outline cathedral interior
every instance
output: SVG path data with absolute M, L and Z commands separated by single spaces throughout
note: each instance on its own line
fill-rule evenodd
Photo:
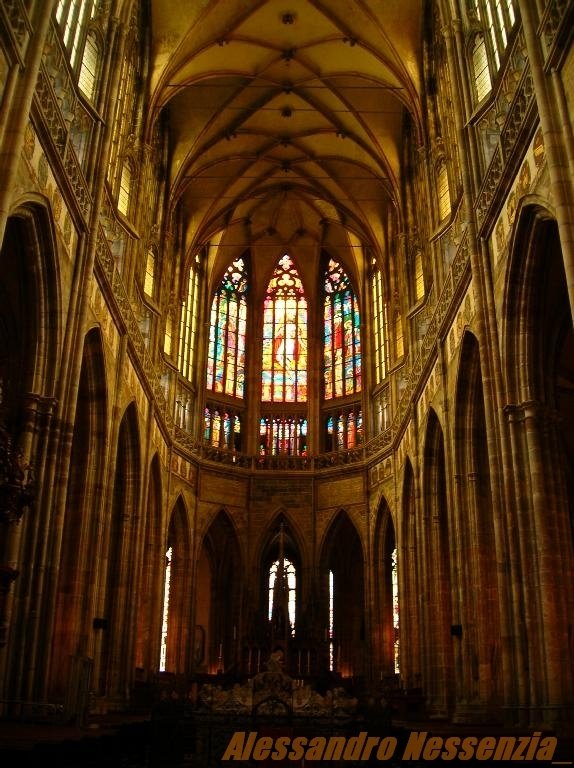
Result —
M 93 719 L 149 712 L 161 701 L 220 702 L 222 713 L 256 705 L 254 680 L 273 674 L 318 712 L 339 697 L 343 710 L 382 701 L 391 719 L 573 733 L 574 716 L 574 2 L 564 0 L 2 0 L 0 21 L 0 721 L 88 725 Z

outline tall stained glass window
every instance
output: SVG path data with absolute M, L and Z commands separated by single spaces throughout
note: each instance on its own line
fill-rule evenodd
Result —
M 329 650 L 329 671 L 335 671 L 334 664 L 334 574 L 331 569 L 329 572 L 329 626 L 328 630 Z
M 331 259 L 325 272 L 324 336 L 325 399 L 353 394 L 361 391 L 361 362 L 360 319 L 357 299 L 351 286 L 349 278 L 337 262 Z
M 204 410 L 204 420 L 205 424 L 204 435 L 204 440 L 214 447 L 222 447 L 233 450 L 240 450 L 241 446 L 241 420 L 239 414 L 233 412 L 228 409 L 220 408 L 216 406 L 208 404 Z
M 262 400 L 268 402 L 304 402 L 307 398 L 307 305 L 302 284 L 294 264 L 286 253 L 280 260 L 269 283 L 264 303 L 262 371 Z
M 181 312 L 180 325 L 180 336 L 178 354 L 178 367 L 182 375 L 188 380 L 192 380 L 198 316 L 199 272 L 200 257 L 198 253 L 192 262 L 188 275 L 187 286 Z
M 160 671 L 166 671 L 167 649 L 168 621 L 169 613 L 169 603 L 171 580 L 171 571 L 173 551 L 171 545 L 166 552 L 165 569 L 165 580 L 163 602 L 163 615 L 160 654 Z
M 293 416 L 282 417 L 278 416 L 268 416 L 260 419 L 260 455 L 290 455 L 305 456 L 307 449 L 307 419 L 303 417 Z
M 372 281 L 372 301 L 375 337 L 375 368 L 377 384 L 381 383 L 386 377 L 388 372 L 387 368 L 388 362 L 388 342 L 387 338 L 388 328 L 388 304 L 385 299 L 382 273 L 379 269 L 373 276 Z
M 474 13 L 483 26 L 484 37 L 477 35 L 472 51 L 472 57 L 477 97 L 480 101 L 491 89 L 493 77 L 500 68 L 503 54 L 508 44 L 510 34 L 516 22 L 515 0 L 474 0 Z
M 392 592 L 393 614 L 393 628 L 394 640 L 393 644 L 394 656 L 394 669 L 395 673 L 400 673 L 400 646 L 399 623 L 399 603 L 398 584 L 397 561 L 397 550 L 395 547 L 391 554 L 391 570 Z
M 247 272 L 244 260 L 240 257 L 229 266 L 215 295 L 212 303 L 207 368 L 207 388 L 213 391 L 241 398 L 244 396 L 245 377 L 245 349 L 247 306 L 246 298 L 247 282 Z
M 329 415 L 326 422 L 327 437 L 326 442 L 326 450 L 330 452 L 332 451 L 348 449 L 356 447 L 362 440 L 363 425 L 362 424 L 362 411 L 359 406 L 343 409 L 335 415 Z

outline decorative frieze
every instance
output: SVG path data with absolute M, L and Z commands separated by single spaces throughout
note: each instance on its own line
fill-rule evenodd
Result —
M 32 27 L 23 0 L 3 0 L 0 4 L 0 11 L 5 19 L 5 24 L 11 35 L 17 51 L 22 61 L 25 59 L 28 45 L 32 32 Z
M 195 479 L 196 473 L 196 466 L 183 457 L 176 453 L 173 453 L 171 459 L 171 468 L 172 472 L 180 477 L 191 485 Z
M 540 37 L 545 46 L 547 58 L 551 57 L 556 42 L 561 29 L 566 27 L 567 18 L 569 14 L 572 15 L 572 7 L 569 0 L 548 0 L 544 12 L 540 28 L 541 33 Z
M 506 198 L 503 202 L 500 213 L 493 227 L 493 233 L 490 239 L 493 260 L 495 265 L 499 262 L 507 247 L 514 223 L 518 202 L 522 197 L 530 193 L 538 187 L 545 165 L 545 150 L 542 130 L 540 126 L 536 131 L 534 137 L 525 154 L 519 171 L 515 178 Z
M 36 88 L 36 103 L 39 108 L 43 121 L 70 184 L 72 193 L 71 205 L 73 199 L 86 223 L 88 220 L 92 202 L 91 196 L 77 158 L 75 150 L 68 137 L 68 127 L 63 117 L 61 109 L 43 64 L 39 72 Z
M 496 211 L 491 210 L 495 205 L 496 200 L 500 206 L 504 186 L 503 177 L 508 170 L 511 175 L 517 161 L 515 156 L 524 140 L 528 138 L 537 117 L 535 110 L 534 84 L 530 68 L 525 66 L 509 109 L 501 132 L 500 141 L 494 152 L 475 205 L 478 226 L 482 229 L 488 228 Z M 511 183 L 512 178 L 508 177 L 506 183 Z
M 75 253 L 78 240 L 78 234 L 73 222 L 67 203 L 63 198 L 52 169 L 47 159 L 32 123 L 30 121 L 25 128 L 23 152 L 23 157 L 29 174 L 33 181 L 50 202 L 53 221 L 60 235 L 61 242 L 64 247 L 62 251 L 71 260 Z

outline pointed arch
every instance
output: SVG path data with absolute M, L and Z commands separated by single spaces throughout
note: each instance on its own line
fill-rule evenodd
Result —
M 511 242 L 503 309 L 503 348 L 507 361 L 506 381 L 510 404 L 505 408 L 511 437 L 516 487 L 520 489 L 511 511 L 514 515 L 513 536 L 509 538 L 510 560 L 517 563 L 523 589 L 511 620 L 524 622 L 528 641 L 525 646 L 514 648 L 517 669 L 532 669 L 544 664 L 547 675 L 533 684 L 527 679 L 516 681 L 521 705 L 563 702 L 574 681 L 574 641 L 569 627 L 574 610 L 574 585 L 571 578 L 574 567 L 574 401 L 572 394 L 574 383 L 574 328 L 558 225 L 547 208 L 531 198 L 519 209 Z
M 34 690 L 34 694 L 43 699 L 49 686 L 49 647 L 40 654 L 33 636 L 46 617 L 48 605 L 38 590 L 37 569 L 28 568 L 29 563 L 44 564 L 51 548 L 57 549 L 61 527 L 55 532 L 50 518 L 51 488 L 42 487 L 47 465 L 51 462 L 50 449 L 55 422 L 58 435 L 61 424 L 50 416 L 59 408 L 56 399 L 61 381 L 59 359 L 62 335 L 61 303 L 56 242 L 51 212 L 43 197 L 30 195 L 16 206 L 6 221 L 0 251 L 0 390 L 2 443 L 9 442 L 21 455 L 23 463 L 31 465 L 36 484 L 35 497 L 43 500 L 41 509 L 37 506 L 34 514 L 28 514 L 25 506 L 15 510 L 24 514 L 21 524 L 5 527 L 0 538 L 0 562 L 12 565 L 19 574 L 12 590 L 24 598 L 15 600 L 8 624 L 4 619 L 0 635 L 0 643 L 6 644 L 8 631 L 12 640 L 0 665 L 5 672 L 7 698 L 18 699 Z M 57 554 L 51 565 L 57 568 Z
M 33 466 L 37 477 L 41 476 L 47 438 L 45 425 L 34 426 L 40 411 L 50 410 L 49 399 L 56 396 L 58 379 L 55 375 L 61 340 L 61 325 L 60 302 L 55 240 L 50 212 L 42 203 L 28 202 L 19 206 L 8 219 L 0 252 L 0 269 L 2 276 L 0 287 L 0 387 L 4 424 L 14 443 L 21 447 L 25 457 Z
M 107 430 L 107 399 L 105 365 L 100 328 L 93 328 L 85 337 L 74 425 L 66 498 L 58 572 L 51 666 L 51 694 L 62 701 L 69 689 L 71 669 L 70 658 L 93 657 L 91 623 L 97 580 L 97 564 L 91 553 L 99 547 L 98 515 L 103 479 Z
M 143 508 L 143 537 L 142 546 L 144 554 L 142 565 L 141 580 L 138 592 L 136 644 L 135 651 L 135 663 L 140 679 L 148 679 L 149 675 L 157 670 L 159 656 L 158 633 L 162 604 L 162 592 L 160 587 L 163 582 L 162 523 L 162 475 L 159 454 L 155 453 L 151 461 L 148 472 L 148 481 L 147 498 Z
M 501 693 L 500 682 L 501 669 L 500 604 L 498 586 L 497 547 L 487 441 L 485 437 L 487 431 L 479 344 L 477 338 L 467 330 L 462 340 L 455 399 L 455 478 L 459 508 L 456 521 L 458 547 L 456 555 L 456 567 L 462 587 L 459 591 L 460 599 L 455 608 L 457 619 L 454 623 L 461 626 L 463 642 L 455 639 L 455 652 L 460 660 L 459 698 L 464 699 L 466 707 L 476 707 L 488 710 L 494 706 Z
M 375 576 L 374 587 L 375 614 L 373 618 L 374 657 L 376 667 L 375 676 L 385 680 L 386 684 L 390 682 L 398 672 L 400 667 L 399 620 L 399 609 L 397 547 L 397 538 L 392 513 L 385 497 L 380 500 L 375 527 L 373 567 Z
M 505 367 L 507 391 L 511 402 L 519 402 L 544 397 L 548 394 L 546 379 L 550 361 L 555 357 L 555 349 L 543 335 L 550 328 L 542 329 L 541 320 L 552 322 L 553 309 L 546 305 L 548 294 L 556 294 L 561 308 L 565 305 L 563 294 L 565 280 L 557 224 L 551 212 L 540 204 L 525 204 L 517 211 L 515 224 L 510 244 L 510 254 L 504 292 L 502 319 L 503 334 L 502 353 L 507 363 Z M 568 325 L 573 320 L 563 317 L 560 322 Z
M 323 304 L 324 326 L 324 396 L 326 400 L 360 393 L 362 386 L 361 324 L 358 299 L 347 274 L 338 262 L 331 258 L 326 263 L 323 286 L 324 300 Z
M 160 669 L 176 673 L 184 673 L 190 669 L 192 661 L 190 657 L 194 634 L 191 622 L 191 608 L 192 602 L 191 541 L 188 514 L 183 497 L 179 495 L 172 509 L 167 532 L 167 539 L 163 553 L 163 570 L 161 582 L 163 586 L 162 613 L 162 639 L 159 657 Z
M 134 671 L 133 662 L 134 658 L 135 626 L 134 615 L 129 607 L 135 603 L 138 578 L 137 568 L 138 560 L 137 556 L 140 531 L 139 525 L 140 519 L 139 514 L 141 487 L 141 448 L 137 413 L 135 403 L 131 402 L 126 409 L 119 425 L 113 482 L 111 515 L 107 545 L 108 552 L 104 610 L 106 630 L 102 650 L 102 663 L 99 683 L 101 690 L 114 700 L 123 702 L 133 681 Z
M 306 550 L 305 538 L 304 534 L 296 520 L 282 507 L 274 511 L 264 531 L 263 531 L 259 542 L 257 560 L 262 562 L 269 557 L 269 548 L 272 548 L 281 524 L 283 523 L 288 534 L 290 550 L 293 555 L 298 561 L 302 563 Z
M 425 511 L 420 527 L 423 556 L 421 562 L 423 593 L 423 621 L 426 628 L 423 651 L 423 672 L 428 713 L 436 717 L 448 717 L 453 705 L 453 661 L 451 632 L 452 620 L 450 531 L 444 439 L 443 431 L 436 413 L 431 407 L 428 413 L 423 455 L 423 494 L 422 507 Z
M 8 219 L 0 253 L 3 279 L 0 287 L 3 317 L 10 309 L 12 314 L 22 312 L 22 317 L 12 326 L 16 336 L 3 340 L 2 350 L 15 349 L 21 344 L 23 354 L 34 353 L 34 357 L 27 360 L 20 383 L 24 392 L 38 393 L 50 397 L 54 396 L 57 382 L 54 376 L 61 342 L 62 328 L 57 249 L 52 214 L 43 200 L 28 201 L 19 205 Z M 5 346 L 3 341 L 10 341 L 10 345 Z
M 288 254 L 284 254 L 279 260 L 268 285 L 263 310 L 262 394 L 262 402 L 305 402 L 307 397 L 307 302 L 303 286 L 294 262 Z
M 365 663 L 366 651 L 364 548 L 358 531 L 345 509 L 339 509 L 328 527 L 322 543 L 320 560 L 321 612 L 322 622 L 325 627 L 329 626 L 330 573 L 332 573 L 333 635 L 333 670 L 344 676 L 360 676 L 366 673 Z M 328 657 L 324 666 L 328 668 Z
M 259 561 L 260 565 L 260 579 L 259 588 L 260 592 L 259 633 L 261 637 L 264 626 L 269 635 L 269 651 L 275 650 L 279 647 L 286 653 L 285 636 L 291 636 L 297 640 L 302 634 L 303 591 L 306 587 L 303 572 L 302 541 L 301 534 L 296 525 L 282 508 L 276 512 L 267 527 L 261 541 Z M 288 574 L 289 579 L 287 600 L 288 606 L 274 605 L 278 600 L 272 588 L 276 582 L 275 576 L 277 572 L 281 552 L 289 565 Z M 282 618 L 284 626 L 278 627 L 272 622 L 273 614 L 276 610 L 286 614 Z M 290 659 L 285 658 L 285 671 L 290 671 L 289 664 Z M 265 626 L 265 622 L 271 622 L 271 626 Z
M 412 689 L 421 688 L 421 626 L 419 608 L 420 561 L 423 556 L 417 529 L 417 510 L 415 477 L 411 461 L 408 457 L 405 463 L 403 479 L 402 502 L 402 535 L 399 541 L 399 592 L 402 596 L 401 621 L 401 664 L 400 675 L 403 686 Z
M 249 285 L 249 272 L 247 255 L 235 260 L 227 269 L 212 299 L 207 364 L 207 390 L 243 399 L 245 391 L 245 364 L 247 321 L 247 292 Z
M 200 550 L 197 570 L 196 607 L 196 634 L 203 639 L 203 654 L 200 660 L 198 651 L 195 665 L 197 669 L 214 673 L 234 670 L 239 662 L 239 633 L 243 587 L 244 566 L 239 541 L 233 520 L 225 509 L 221 508 L 215 515 L 204 536 Z

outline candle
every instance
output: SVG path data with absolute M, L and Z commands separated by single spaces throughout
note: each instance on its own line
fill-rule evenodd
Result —
M 302 674 L 301 673 L 301 651 L 299 648 L 298 653 L 298 675 Z

